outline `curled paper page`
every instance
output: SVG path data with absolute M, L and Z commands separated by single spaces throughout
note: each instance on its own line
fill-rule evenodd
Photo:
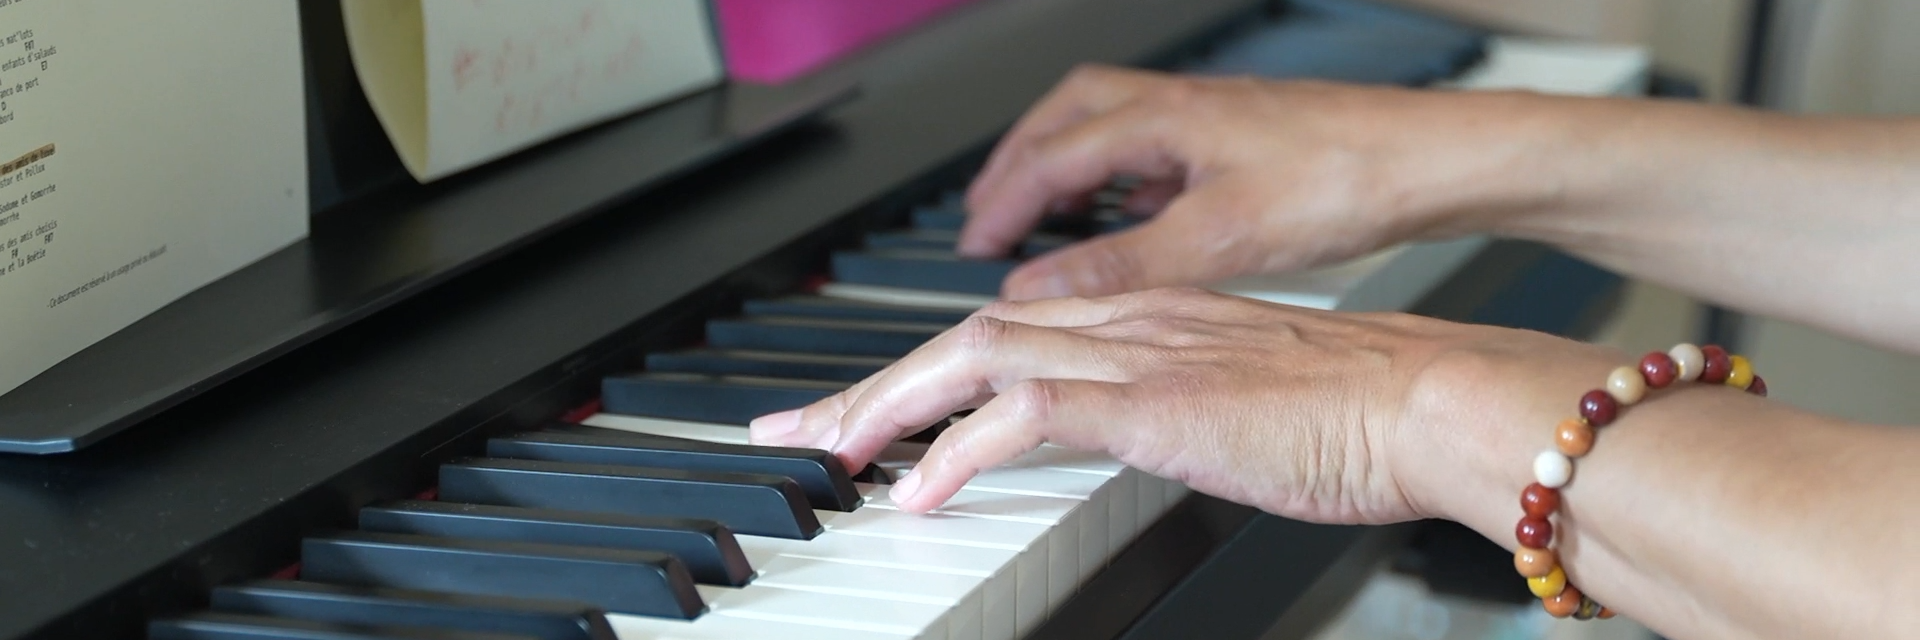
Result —
M 343 12 L 350 50 L 363 90 L 406 167 L 418 181 L 427 182 L 609 119 L 719 84 L 725 77 L 705 0 L 343 0 Z

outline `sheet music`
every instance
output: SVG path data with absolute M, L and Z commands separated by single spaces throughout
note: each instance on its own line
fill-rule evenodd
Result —
M 302 66 L 296 1 L 176 0 L 156 3 L 115 0 L 0 0 L 0 332 L 0 392 L 10 391 L 60 361 L 183 295 L 305 236 L 308 211 Z
M 718 83 L 724 73 L 704 0 L 541 0 L 345 0 L 343 7 L 353 59 L 369 100 L 408 169 L 420 182 L 430 181 L 578 129 Z

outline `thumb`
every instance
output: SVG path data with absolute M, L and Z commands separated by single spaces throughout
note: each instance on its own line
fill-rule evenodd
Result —
M 1161 287 L 1204 284 L 1238 273 L 1244 258 L 1252 249 L 1250 235 L 1235 232 L 1244 223 L 1216 205 L 1210 191 L 1190 191 L 1153 219 L 1125 231 L 1095 238 L 1049 252 L 1014 270 L 1003 284 L 1002 296 L 1011 301 L 1070 296 L 1104 296 Z

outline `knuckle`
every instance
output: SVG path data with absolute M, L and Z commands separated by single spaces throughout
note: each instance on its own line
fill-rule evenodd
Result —
M 1064 404 L 1063 389 L 1057 384 L 1044 380 L 1026 380 L 1009 390 L 1008 399 L 1013 405 L 1012 409 L 1030 429 L 1041 427 L 1052 422 L 1056 413 Z
M 1005 341 L 1012 330 L 1012 323 L 999 318 L 981 315 L 975 315 L 968 318 L 957 327 L 955 334 L 958 348 L 965 353 L 974 354 L 988 353 L 998 348 L 1001 343 Z

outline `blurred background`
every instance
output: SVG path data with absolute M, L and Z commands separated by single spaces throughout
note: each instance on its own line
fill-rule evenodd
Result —
M 1397 4 L 1430 9 L 1521 31 L 1646 47 L 1660 70 L 1697 82 L 1706 100 L 1814 114 L 1887 115 L 1920 113 L 1920 29 L 1920 3 L 1909 0 L 1391 0 Z M 1728 314 L 1661 287 L 1631 282 L 1618 313 L 1609 319 L 1597 340 L 1635 352 L 1711 335 L 1753 358 L 1767 372 L 1771 397 L 1812 410 L 1875 423 L 1920 424 L 1920 360 L 1792 323 Z M 1615 620 L 1602 624 L 1553 621 L 1530 609 L 1430 595 L 1417 582 L 1387 573 L 1375 579 L 1322 636 L 1322 640 L 1445 639 L 1641 640 L 1659 637 L 1629 621 Z
M 1920 37 L 1920 3 L 1909 0 L 1393 0 L 1532 31 L 1644 46 L 1651 50 L 1657 66 L 1699 82 L 1708 99 L 1720 102 L 1748 102 L 1784 111 L 1829 114 L 1920 114 Z M 1910 424 L 1920 421 L 1920 358 L 1904 357 L 1794 324 L 1758 318 L 1736 318 L 1720 323 L 1723 336 L 1767 370 L 1773 397 L 1814 410 L 1867 421 Z M 1684 296 L 1638 283 L 1630 288 L 1626 305 L 1603 334 L 1603 340 L 1639 351 L 1692 338 L 1690 330 L 1718 319 Z M 1762 44 L 1755 69 L 1748 69 L 1749 49 Z M 1752 42 L 1756 30 L 1763 41 Z

